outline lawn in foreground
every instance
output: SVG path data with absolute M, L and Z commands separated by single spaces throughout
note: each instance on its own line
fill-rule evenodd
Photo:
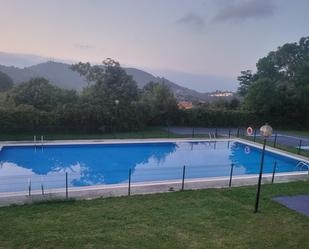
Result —
M 309 218 L 286 208 L 271 200 L 272 196 L 302 194 L 309 193 L 309 181 L 284 184 L 264 185 L 262 191 L 261 212 L 257 214 L 252 213 L 255 195 L 255 187 L 244 187 L 228 189 L 216 189 L 189 191 L 150 195 L 80 201 L 58 202 L 0 208 L 0 248 L 131 248 L 264 248 L 309 248 Z

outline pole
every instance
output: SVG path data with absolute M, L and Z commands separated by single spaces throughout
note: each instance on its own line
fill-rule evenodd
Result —
M 218 130 L 219 129 L 215 128 L 215 138 L 217 138 Z
M 192 137 L 193 139 L 195 134 L 194 127 L 192 127 L 192 128 Z
M 44 188 L 43 181 L 43 177 L 41 177 L 41 187 L 42 195 L 44 195 Z
M 263 169 L 264 163 L 264 159 L 266 143 L 266 138 L 264 138 L 263 144 L 263 148 L 261 158 L 261 162 L 259 176 L 257 189 L 256 198 L 254 213 L 257 213 L 258 212 L 259 204 L 260 195 L 261 185 Z
M 275 135 L 274 143 L 273 147 L 276 148 L 277 138 L 277 132 Z
M 68 200 L 68 174 L 66 171 L 66 200 Z
M 298 151 L 298 155 L 299 154 L 301 153 L 302 141 L 301 139 L 300 139 Z
M 183 168 L 182 181 L 182 185 L 181 189 L 183 192 L 184 188 L 185 174 L 185 170 L 186 166 L 184 164 Z
M 130 196 L 131 192 L 131 169 L 129 169 L 129 176 L 128 189 L 128 196 Z
M 170 131 L 169 124 L 167 128 L 168 134 L 168 138 L 170 138 Z
M 231 128 L 229 128 L 229 135 L 228 133 L 230 139 L 231 135 Z
M 231 167 L 230 174 L 229 187 L 231 187 L 232 181 L 233 171 L 234 165 L 232 162 Z
M 29 178 L 28 183 L 28 195 L 31 196 L 31 178 Z
M 254 142 L 256 142 L 256 136 L 257 130 L 255 128 L 254 135 Z
M 239 137 L 239 126 L 237 129 L 237 137 Z
M 272 178 L 272 185 L 274 183 L 274 179 L 276 170 L 277 163 L 275 160 L 274 164 Z

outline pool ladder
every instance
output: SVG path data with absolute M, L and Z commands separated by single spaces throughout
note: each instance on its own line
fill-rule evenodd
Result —
M 209 132 L 209 139 L 213 139 L 211 138 L 216 139 L 216 133 L 213 133 Z
M 36 147 L 37 145 L 37 137 L 35 136 L 33 137 L 33 141 L 35 145 Z M 45 145 L 44 144 L 44 136 L 41 136 L 41 146 Z
M 300 169 L 301 171 L 303 168 L 307 168 L 308 170 L 308 174 L 309 172 L 309 163 L 302 161 L 301 161 L 297 163 L 296 167 Z

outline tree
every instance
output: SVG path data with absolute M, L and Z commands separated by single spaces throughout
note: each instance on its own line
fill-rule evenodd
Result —
M 245 71 L 241 71 L 241 75 L 236 79 L 239 81 L 238 94 L 241 96 L 245 96 L 247 93 L 249 88 L 253 82 L 253 75 L 251 70 L 247 70 Z
M 154 124 L 168 124 L 175 120 L 178 110 L 177 101 L 173 94 L 168 87 L 163 83 L 159 83 L 151 82 L 144 86 L 142 92 L 141 103 L 147 111 L 145 111 L 145 115 L 147 115 L 149 123 Z
M 9 90 L 13 87 L 14 83 L 13 85 L 13 80 L 6 74 L 0 71 L 0 92 L 4 92 Z
M 69 90 L 64 90 L 55 86 L 51 85 L 46 79 L 42 78 L 34 78 L 26 82 L 18 85 L 11 90 L 8 95 L 8 99 L 13 102 L 15 106 L 24 105 L 29 105 L 34 107 L 39 110 L 50 111 L 56 110 L 58 106 L 60 106 L 66 103 L 73 103 L 77 101 L 77 96 L 75 91 Z
M 101 128 L 105 130 L 106 128 L 110 129 L 113 127 L 118 129 L 123 128 L 128 129 L 130 120 L 132 119 L 130 115 L 133 113 L 134 104 L 138 99 L 138 91 L 136 83 L 131 76 L 128 75 L 118 62 L 117 62 L 109 58 L 105 60 L 104 59 L 102 67 L 97 65 L 93 66 L 89 63 L 80 63 L 72 65 L 71 69 L 78 72 L 85 77 L 89 84 L 82 92 L 82 102 L 96 107 L 91 109 L 96 113 L 97 119 L 97 123 L 100 124 Z
M 252 75 L 242 72 L 243 76 L 240 81 L 240 93 L 243 93 L 245 97 L 244 105 L 247 109 L 255 111 L 259 115 L 280 125 L 284 124 L 287 125 L 302 126 L 309 125 L 309 48 L 309 37 L 303 37 L 296 43 L 287 43 L 280 47 L 275 51 L 270 52 L 267 56 L 260 59 L 257 64 L 257 72 Z

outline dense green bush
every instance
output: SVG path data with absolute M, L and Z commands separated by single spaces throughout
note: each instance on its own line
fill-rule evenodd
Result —
M 254 113 L 248 111 L 236 110 L 214 110 L 203 108 L 194 108 L 194 109 L 182 111 L 181 113 L 181 117 L 176 123 L 180 125 L 187 126 L 211 127 L 239 127 L 251 125 L 258 125 L 258 120 L 254 114 Z

